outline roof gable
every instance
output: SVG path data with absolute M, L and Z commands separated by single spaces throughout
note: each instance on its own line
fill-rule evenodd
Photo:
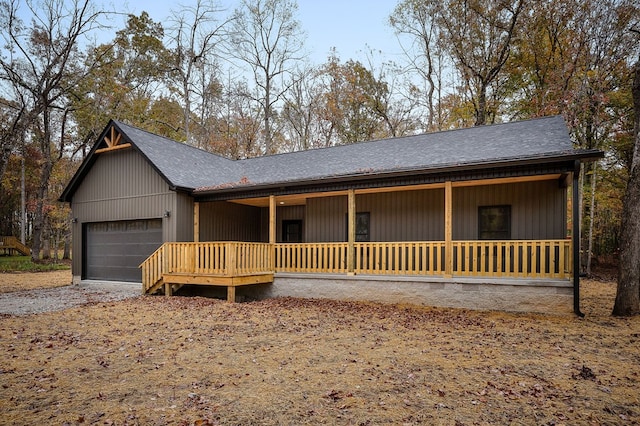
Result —
M 151 133 L 115 120 L 110 120 L 89 153 L 60 196 L 61 201 L 70 202 L 75 192 L 99 155 L 107 155 L 112 151 L 129 148 L 134 149 L 144 157 L 158 174 L 163 178 L 172 189 L 189 191 L 199 186 L 208 185 L 212 180 L 221 181 L 238 174 L 235 162 L 222 157 L 173 140 L 168 138 Z

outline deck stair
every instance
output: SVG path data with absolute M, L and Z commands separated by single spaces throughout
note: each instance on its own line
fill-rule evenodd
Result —
M 148 294 L 164 293 L 168 297 L 184 285 L 227 286 L 227 301 L 235 302 L 235 288 L 239 286 L 267 283 L 273 283 L 272 251 L 269 244 L 238 242 L 209 242 L 205 243 L 165 243 L 140 265 L 142 269 L 143 293 Z
M 30 248 L 20 242 L 16 237 L 12 236 L 0 236 L 0 247 L 5 253 L 8 251 L 10 255 L 12 251 L 17 252 L 25 256 L 30 256 L 31 252 Z

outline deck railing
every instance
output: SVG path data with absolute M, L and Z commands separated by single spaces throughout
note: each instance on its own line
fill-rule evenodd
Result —
M 279 272 L 304 272 L 327 273 L 347 273 L 347 257 L 348 243 L 280 243 L 275 245 L 275 270 Z
M 465 276 L 520 277 L 541 278 L 565 278 L 571 275 L 571 240 L 511 240 L 509 241 L 453 241 L 453 274 Z
M 347 273 L 348 243 L 280 243 L 272 245 L 266 243 L 226 242 L 179 243 L 166 243 L 141 264 L 145 292 L 162 279 L 163 274 L 178 274 L 238 276 L 271 272 L 333 273 Z M 456 276 L 487 277 L 566 278 L 571 275 L 571 240 L 511 240 L 507 241 L 453 241 L 452 246 L 453 258 L 451 275 Z M 446 245 L 444 241 L 427 241 L 423 242 L 371 242 L 354 244 L 354 273 L 373 275 L 446 275 Z
M 444 270 L 445 242 L 372 242 L 370 243 L 355 243 L 355 274 L 362 274 L 421 275 L 429 275 L 442 274 Z
M 173 242 L 164 244 L 159 248 L 141 264 L 143 287 L 144 293 L 161 280 L 164 274 L 212 275 L 230 277 L 264 273 L 273 271 L 273 260 L 271 246 L 265 243 L 235 242 L 204 242 L 200 243 L 180 242 Z

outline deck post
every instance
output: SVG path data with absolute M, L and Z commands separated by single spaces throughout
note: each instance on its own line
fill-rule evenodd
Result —
M 355 224 L 356 216 L 356 209 L 355 190 L 351 188 L 348 192 L 348 238 L 347 261 L 347 275 L 355 275 L 355 248 L 356 222 Z
M 445 278 L 451 278 L 453 274 L 453 255 L 452 232 L 452 181 L 446 181 L 445 184 L 445 235 L 445 269 L 444 274 Z
M 200 226 L 199 228 L 200 216 L 200 203 L 198 202 L 194 202 L 194 232 L 193 241 L 195 242 L 199 242 L 199 232 Z
M 227 287 L 227 301 L 231 303 L 235 303 L 235 286 L 231 285 L 230 285 L 228 286 Z
M 275 255 L 276 233 L 277 227 L 276 214 L 277 210 L 276 203 L 276 199 L 274 195 L 269 195 L 269 231 L 270 257 L 271 261 L 270 264 L 270 268 L 273 270 L 275 266 Z
M 269 198 L 269 244 L 276 244 L 276 199 L 274 195 L 270 195 Z

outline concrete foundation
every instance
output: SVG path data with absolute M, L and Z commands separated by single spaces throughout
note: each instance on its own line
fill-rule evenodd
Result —
M 239 300 L 246 299 L 260 299 L 278 297 L 324 298 L 342 300 L 362 300 L 389 303 L 402 303 L 443 307 L 468 308 L 468 309 L 561 314 L 571 314 L 573 310 L 573 285 L 571 281 L 481 278 L 455 278 L 397 276 L 368 276 L 358 275 L 352 276 L 333 274 L 303 274 L 279 273 L 274 276 L 274 283 L 238 289 Z

